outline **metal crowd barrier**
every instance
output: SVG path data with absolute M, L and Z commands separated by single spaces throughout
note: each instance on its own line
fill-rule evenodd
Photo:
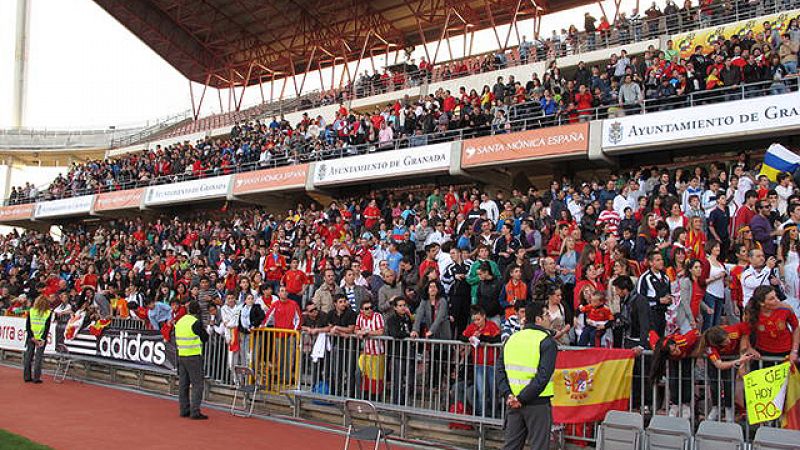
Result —
M 253 329 L 248 339 L 241 339 L 248 342 L 247 347 L 243 352 L 249 360 L 249 366 L 253 369 L 257 384 L 263 386 L 265 393 L 277 395 L 297 389 L 300 363 L 300 349 L 301 335 L 298 331 L 267 328 Z

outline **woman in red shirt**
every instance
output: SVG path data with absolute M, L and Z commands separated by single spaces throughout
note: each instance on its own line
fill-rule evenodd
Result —
M 710 328 L 704 333 L 696 356 L 705 355 L 711 363 L 708 367 L 708 376 L 711 395 L 712 409 L 705 417 L 710 420 L 721 420 L 719 409 L 722 399 L 726 398 L 725 410 L 726 420 L 733 421 L 734 417 L 735 406 L 732 402 L 734 397 L 734 386 L 732 374 L 732 368 L 745 368 L 745 363 L 755 357 L 750 350 L 748 337 L 750 330 L 748 322 L 741 322 L 733 325 L 717 326 Z M 736 359 L 721 360 L 726 356 L 740 356 Z M 744 371 L 740 371 L 741 376 Z
M 798 358 L 798 348 L 800 344 L 800 327 L 798 327 L 798 319 L 790 307 L 779 300 L 775 289 L 771 286 L 758 286 L 746 307 L 745 321 L 749 323 L 751 332 L 750 340 L 754 348 L 754 353 L 757 357 L 768 356 L 783 358 L 788 355 L 791 362 L 796 365 Z
M 692 387 L 692 370 L 694 366 L 694 359 L 686 359 L 694 353 L 700 339 L 700 333 L 696 328 L 685 334 L 674 334 L 659 338 L 654 331 L 651 331 L 651 342 L 656 341 L 653 345 L 653 355 L 649 379 L 651 386 L 655 386 L 666 373 L 669 380 L 670 403 L 669 416 L 677 416 L 680 406 L 680 416 L 686 418 L 692 418 L 690 407 Z M 667 374 L 667 365 L 669 362 L 669 369 Z

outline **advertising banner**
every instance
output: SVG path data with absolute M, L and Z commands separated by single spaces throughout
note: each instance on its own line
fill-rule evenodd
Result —
M 168 370 L 175 370 L 177 366 L 177 354 L 174 342 L 165 342 L 160 331 L 153 330 L 120 330 L 106 328 L 99 337 L 91 334 L 85 329 L 76 334 L 73 339 L 64 339 L 63 343 L 71 353 L 105 359 L 145 367 L 156 367 Z
M 26 318 L 22 317 L 4 316 L 0 316 L 0 348 L 6 350 L 10 350 L 23 352 L 25 350 L 26 338 Z M 51 325 L 47 335 L 47 343 L 45 349 L 45 354 L 54 354 L 56 345 L 56 325 L 53 318 L 51 320 Z
M 39 202 L 36 204 L 34 218 L 39 219 L 53 217 L 77 215 L 84 214 L 88 214 L 93 203 L 94 195 L 81 196 L 49 201 Z
M 233 194 L 236 195 L 271 191 L 283 189 L 298 188 L 304 187 L 308 171 L 308 164 L 300 164 L 256 171 L 237 173 L 234 177 L 234 181 Z
M 451 158 L 451 142 L 417 147 L 372 153 L 364 155 L 328 160 L 315 164 L 313 185 L 329 185 L 371 179 L 389 178 L 406 175 L 440 172 L 449 170 Z
M 602 141 L 603 150 L 612 151 L 619 149 L 662 144 L 673 144 L 745 134 L 760 134 L 779 129 L 800 128 L 800 92 L 791 93 L 685 108 L 678 111 L 665 111 L 603 120 Z
M 135 209 L 140 207 L 142 197 L 145 191 L 144 188 L 133 189 L 104 193 L 96 195 L 94 207 L 94 212 L 100 212 L 127 209 Z
M 737 35 L 743 38 L 748 31 L 752 31 L 754 39 L 760 33 L 764 32 L 764 22 L 770 22 L 771 29 L 777 29 L 781 34 L 787 30 L 790 19 L 798 16 L 800 10 L 793 10 L 736 22 L 675 35 L 671 38 L 683 58 L 687 58 L 693 53 L 696 46 L 702 45 L 704 54 L 709 53 L 713 48 L 712 43 L 716 42 L 718 38 L 729 39 L 732 35 Z M 765 40 L 770 40 L 768 35 Z
M 181 203 L 194 200 L 206 200 L 226 197 L 233 175 L 222 176 L 193 180 L 176 183 L 154 186 L 148 188 L 145 195 L 145 206 L 161 205 L 173 203 Z
M 0 222 L 27 220 L 31 219 L 34 211 L 35 203 L 28 203 L 30 204 L 9 205 L 11 206 L 0 207 Z
M 580 123 L 554 127 L 550 127 L 508 134 L 501 134 L 465 140 L 462 145 L 462 167 L 466 168 L 476 166 L 517 161 L 549 156 L 559 156 L 577 153 L 584 153 L 588 152 L 589 134 L 589 123 Z

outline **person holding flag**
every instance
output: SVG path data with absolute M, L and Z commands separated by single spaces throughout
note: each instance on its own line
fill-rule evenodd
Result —
M 524 329 L 512 335 L 506 342 L 496 362 L 498 386 L 507 406 L 504 450 L 521 450 L 526 442 L 530 442 L 530 448 L 536 450 L 548 448 L 551 427 L 553 422 L 551 400 L 555 391 L 552 376 L 555 369 L 558 347 L 549 329 L 550 320 L 543 302 L 534 302 L 526 305 L 525 311 L 526 323 Z

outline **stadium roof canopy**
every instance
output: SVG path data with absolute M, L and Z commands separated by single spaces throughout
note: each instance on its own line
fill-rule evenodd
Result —
M 220 88 L 251 85 L 358 60 L 377 54 L 441 40 L 448 33 L 453 36 L 499 26 L 592 3 L 594 0 L 93 0 L 190 80 L 209 86 Z M 508 37 L 494 33 L 501 48 L 507 46 Z

